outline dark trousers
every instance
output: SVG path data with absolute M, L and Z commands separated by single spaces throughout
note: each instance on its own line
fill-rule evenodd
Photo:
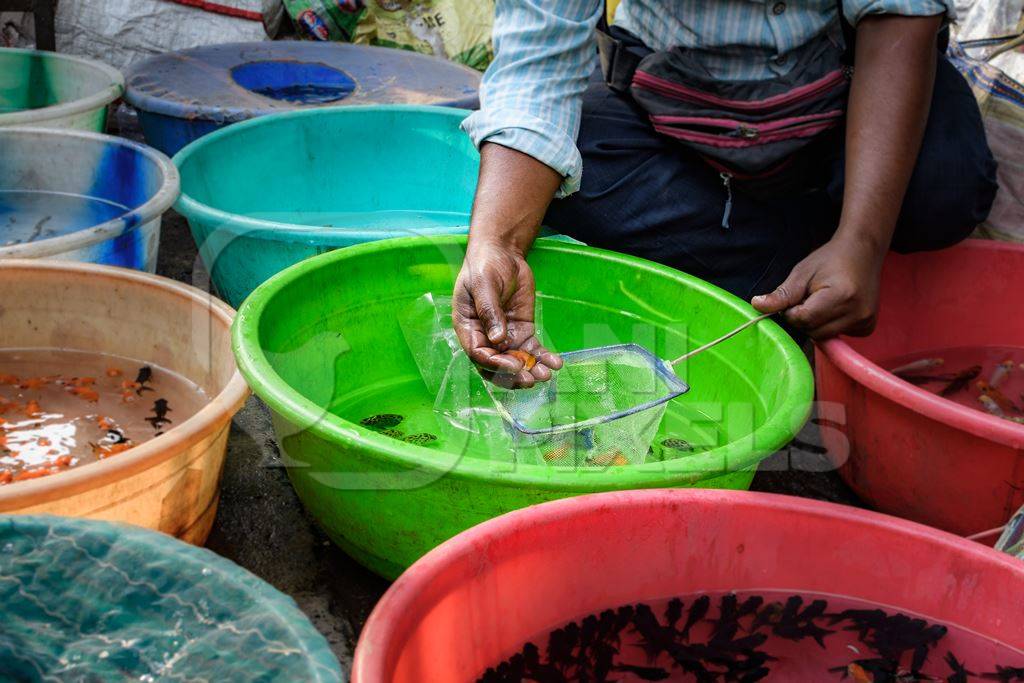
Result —
M 662 263 L 711 282 L 743 298 L 770 291 L 782 282 L 794 265 L 830 238 L 838 225 L 844 182 L 844 141 L 841 133 L 815 145 L 813 171 L 802 191 L 760 200 L 734 187 L 729 229 L 721 227 L 727 192 L 719 173 L 691 152 L 653 130 L 644 112 L 627 97 L 611 91 L 596 72 L 585 95 L 578 145 L 584 161 L 580 191 L 552 203 L 544 222 L 547 226 L 593 246 L 620 251 Z M 966 82 L 946 59 L 940 56 L 931 108 L 923 143 L 909 186 L 891 248 L 903 252 L 939 249 L 963 240 L 987 215 L 996 192 L 995 163 L 987 144 L 978 107 Z

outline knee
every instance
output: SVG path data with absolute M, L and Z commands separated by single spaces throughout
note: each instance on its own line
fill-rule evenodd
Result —
M 997 192 L 996 163 L 983 137 L 975 149 L 965 150 L 954 163 L 938 162 L 926 178 L 914 178 L 908 188 L 892 244 L 894 250 L 902 253 L 934 250 L 949 247 L 965 239 L 987 218 Z

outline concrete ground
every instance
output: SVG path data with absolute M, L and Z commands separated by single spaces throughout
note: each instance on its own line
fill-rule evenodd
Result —
M 218 514 L 207 547 L 239 564 L 294 598 L 331 645 L 344 670 L 348 671 L 358 635 L 377 600 L 388 587 L 388 582 L 370 573 L 332 545 L 306 514 L 289 483 L 277 451 L 267 408 L 253 397 L 235 418 L 229 443 Z M 801 496 L 858 506 L 859 501 L 831 469 L 817 447 L 806 446 L 794 456 L 781 452 L 764 462 L 754 481 L 753 490 Z M 206 281 L 185 221 L 173 211 L 165 216 L 157 273 L 191 284 Z M 813 428 L 801 435 L 802 440 L 814 442 Z

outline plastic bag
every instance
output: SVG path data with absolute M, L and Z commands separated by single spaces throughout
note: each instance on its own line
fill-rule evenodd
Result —
M 410 50 L 451 60 L 481 70 L 485 69 L 493 57 L 491 39 L 494 11 L 494 0 L 284 0 L 284 5 L 301 35 L 307 39 L 351 42 Z
M 964 75 L 978 100 L 989 145 L 998 164 L 997 177 L 999 189 L 989 217 L 978 229 L 980 236 L 1007 241 L 1024 242 L 1024 160 L 1018 151 L 1024 147 L 1024 86 L 997 67 L 984 61 L 1002 45 L 1015 37 L 959 43 L 951 41 L 949 49 L 949 59 Z M 1024 74 L 1024 55 L 1011 50 L 1000 57 L 1016 60 Z

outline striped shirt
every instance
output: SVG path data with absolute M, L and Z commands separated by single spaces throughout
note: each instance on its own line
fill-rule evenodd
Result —
M 583 162 L 575 143 L 579 128 L 582 94 L 596 65 L 595 28 L 604 6 L 603 0 L 497 0 L 493 37 L 496 58 L 485 73 L 480 90 L 481 109 L 464 120 L 463 128 L 478 146 L 486 140 L 527 153 L 563 175 L 560 197 L 578 190 Z M 707 67 L 717 78 L 735 80 L 769 79 L 786 73 L 794 61 L 786 56 L 833 26 L 838 19 L 837 0 L 621 0 L 614 21 L 655 50 L 678 46 L 702 49 Z M 843 0 L 843 12 L 852 26 L 868 14 L 927 16 L 953 13 L 953 0 Z

